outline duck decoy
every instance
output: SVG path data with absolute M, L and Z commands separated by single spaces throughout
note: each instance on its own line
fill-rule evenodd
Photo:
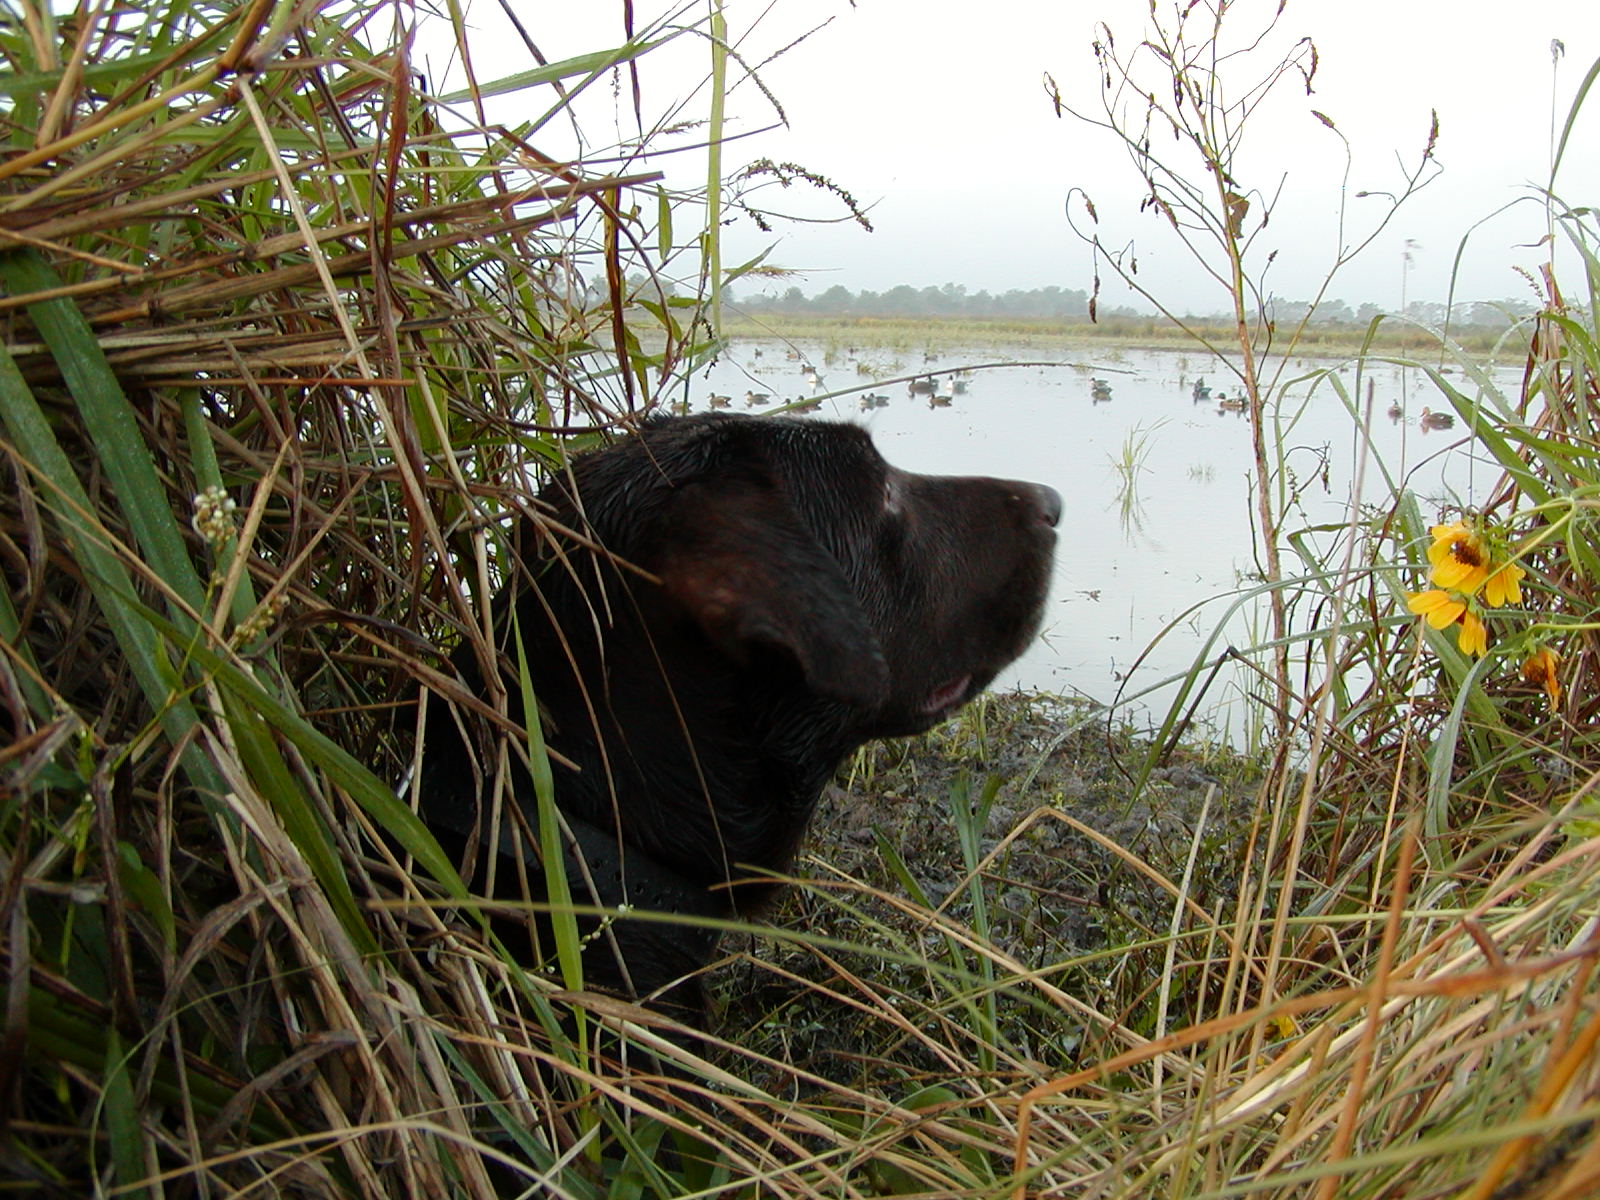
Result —
M 1453 415 L 1441 412 L 1433 412 L 1429 407 L 1424 407 L 1421 414 L 1420 421 L 1421 428 L 1425 430 L 1450 428 L 1456 423 Z

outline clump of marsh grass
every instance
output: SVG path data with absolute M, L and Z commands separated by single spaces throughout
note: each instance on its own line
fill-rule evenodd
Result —
M 692 1107 L 657 1071 L 672 1055 L 644 1014 L 565 997 L 550 978 L 525 973 L 481 930 L 467 886 L 397 792 L 420 719 L 423 685 L 479 716 L 499 702 L 453 686 L 444 653 L 462 643 L 493 653 L 485 617 L 511 530 L 541 478 L 570 452 L 645 416 L 718 345 L 705 289 L 685 295 L 670 279 L 706 280 L 706 195 L 670 192 L 633 144 L 612 171 L 542 154 L 540 130 L 579 92 L 686 32 L 722 48 L 706 25 L 628 27 L 614 47 L 464 90 L 446 103 L 416 74 L 414 12 L 404 4 L 268 3 L 59 9 L 25 2 L 1 39 L 0 128 L 0 423 L 8 487 L 0 504 L 0 720 L 0 942 L 6 963 L 1 1175 L 46 1194 L 495 1195 L 508 1184 L 591 1196 L 607 1173 L 637 1170 L 662 1194 L 653 1151 Z M 750 1175 L 768 1169 L 773 1138 L 745 1121 L 716 1151 Z M 486 97 L 520 88 L 544 121 L 510 128 L 485 116 Z M 601 1048 L 573 1035 L 602 1028 L 635 1030 Z
M 1147 461 L 1154 448 L 1153 437 L 1166 422 L 1162 421 L 1150 427 L 1136 426 L 1128 431 L 1116 453 L 1106 456 L 1116 482 L 1115 498 L 1120 522 L 1126 535 L 1132 537 L 1143 530 L 1145 519 L 1144 509 L 1138 493 L 1139 477 L 1148 471 Z

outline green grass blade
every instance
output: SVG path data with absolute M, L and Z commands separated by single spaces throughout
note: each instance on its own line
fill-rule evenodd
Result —
M 344 872 L 331 833 L 284 762 L 281 752 L 273 743 L 267 724 L 260 712 L 244 704 L 237 695 L 223 689 L 223 704 L 232 736 L 250 778 L 264 801 L 269 804 L 322 888 L 330 904 L 353 942 L 364 955 L 376 952 L 376 945 Z
M 516 609 L 512 606 L 512 634 L 518 650 L 519 685 L 528 740 L 528 750 L 538 816 L 538 828 L 543 857 L 544 880 L 551 911 L 550 922 L 556 946 L 557 960 L 565 985 L 573 989 L 581 989 L 583 978 L 580 935 L 572 910 L 572 896 L 562 851 L 563 835 L 559 826 L 553 781 L 524 641 L 520 635 Z
M 128 1057 L 119 1034 L 112 1028 L 107 1031 L 101 1100 L 113 1172 L 119 1185 L 118 1195 L 140 1200 L 149 1195 L 148 1189 L 136 1185 L 147 1176 L 145 1141 L 129 1069 Z
M 136 616 L 135 590 L 126 568 L 109 546 L 103 530 L 87 516 L 94 510 L 41 409 L 9 353 L 0 346 L 0 422 L 47 489 L 46 503 L 66 536 L 66 540 L 145 697 L 175 745 L 186 745 L 182 760 L 190 779 L 208 795 L 220 795 L 224 787 L 220 776 L 188 738 L 198 719 L 156 632 Z
M 507 76 L 499 80 L 480 85 L 476 90 L 458 90 L 440 97 L 442 102 L 453 104 L 475 98 L 489 98 L 582 76 L 588 79 L 598 78 L 614 67 L 638 58 L 676 38 L 684 31 L 680 30 L 654 40 L 633 40 L 611 49 L 581 55 Z
M 183 602 L 198 612 L 203 602 L 203 589 L 137 420 L 89 324 L 69 299 L 56 298 L 27 305 L 28 312 L 43 336 L 82 415 L 114 493 L 150 566 Z M 22 295 L 61 287 L 61 281 L 33 250 L 0 255 L 0 276 L 13 294 Z

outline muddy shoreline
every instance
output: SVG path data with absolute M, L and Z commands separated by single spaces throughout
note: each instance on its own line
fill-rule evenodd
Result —
M 875 744 L 862 750 L 824 794 L 794 874 L 802 881 L 767 919 L 773 936 L 742 934 L 724 939 L 728 959 L 712 979 L 721 1036 L 806 1070 L 860 1085 L 866 1062 L 882 1069 L 887 1023 L 873 1010 L 919 1009 L 936 1021 L 941 994 L 957 999 L 965 986 L 1021 966 L 1092 1004 L 1109 971 L 1150 968 L 1133 961 L 1167 929 L 1191 853 L 1187 899 L 1217 913 L 1231 908 L 1240 863 L 1248 851 L 1260 774 L 1253 762 L 1211 748 L 1182 746 L 1151 768 L 1141 791 L 1134 788 L 1151 748 L 1132 731 L 1108 726 L 1087 703 L 1042 692 L 988 694 L 948 723 L 917 738 Z M 1007 1006 L 1007 1040 L 1030 1047 L 1028 1009 L 1038 997 L 1017 995 Z M 971 934 L 997 954 L 966 949 Z

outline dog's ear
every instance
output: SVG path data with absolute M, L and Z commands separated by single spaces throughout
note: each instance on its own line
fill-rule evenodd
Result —
M 787 498 L 771 487 L 729 489 L 702 482 L 682 486 L 675 497 L 673 532 L 655 569 L 667 594 L 690 613 L 713 644 L 736 661 L 745 662 L 760 649 L 774 649 L 793 659 L 813 692 L 870 710 L 888 697 L 888 669 L 880 647 L 839 564 L 802 525 Z

